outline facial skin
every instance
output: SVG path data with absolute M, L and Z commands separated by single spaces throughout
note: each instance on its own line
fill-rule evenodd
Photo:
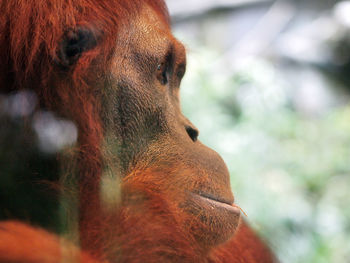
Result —
M 107 135 L 112 140 L 117 141 L 117 146 L 111 150 L 118 158 L 117 164 L 122 172 L 123 182 L 140 181 L 150 185 L 154 184 L 159 186 L 159 191 L 166 193 L 171 202 L 179 208 L 178 213 L 182 213 L 184 228 L 188 227 L 200 244 L 204 246 L 210 246 L 217 245 L 229 239 L 234 233 L 239 222 L 240 214 L 239 209 L 231 205 L 234 201 L 233 195 L 230 188 L 229 175 L 227 168 L 220 156 L 214 151 L 204 145 L 197 139 L 198 129 L 181 113 L 179 94 L 181 80 L 185 72 L 186 64 L 186 54 L 184 46 L 172 35 L 169 26 L 163 22 L 151 8 L 145 7 L 133 21 L 130 26 L 121 30 L 118 35 L 117 46 L 114 56 L 110 74 L 104 81 L 104 92 L 100 95 L 103 102 L 102 117 Z M 138 171 L 149 171 L 147 177 L 142 176 Z

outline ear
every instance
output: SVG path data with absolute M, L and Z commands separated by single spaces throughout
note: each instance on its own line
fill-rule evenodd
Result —
M 64 67 L 68 67 L 74 64 L 80 57 L 84 52 L 89 50 L 93 48 L 97 45 L 97 37 L 95 33 L 90 29 L 86 27 L 79 27 L 74 30 L 70 30 L 65 33 L 63 39 L 60 44 L 58 52 L 59 64 Z

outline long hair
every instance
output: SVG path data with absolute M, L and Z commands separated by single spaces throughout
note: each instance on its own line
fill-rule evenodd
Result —
M 100 101 L 94 96 L 94 84 L 98 78 L 107 72 L 114 51 L 119 28 L 127 26 L 131 19 L 137 15 L 140 7 L 147 4 L 153 8 L 165 22 L 169 24 L 169 16 L 163 0 L 100 0 L 96 1 L 88 0 L 3 0 L 0 4 L 0 93 L 5 93 L 22 89 L 29 89 L 34 90 L 39 98 L 40 106 L 56 112 L 74 121 L 78 127 L 77 162 L 79 193 L 79 221 L 84 222 L 80 227 L 80 235 L 85 235 L 96 222 L 89 223 L 88 218 L 94 217 L 99 211 L 99 191 L 103 162 L 102 145 L 104 134 L 103 127 L 100 116 Z M 58 54 L 62 40 L 66 33 L 81 26 L 87 27 L 98 36 L 98 44 L 92 49 L 84 53 L 75 64 L 68 68 L 60 68 L 60 58 Z M 84 238 L 88 244 L 88 238 Z

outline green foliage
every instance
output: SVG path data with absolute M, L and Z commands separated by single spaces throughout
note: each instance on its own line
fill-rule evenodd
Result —
M 292 87 L 281 77 L 277 75 L 274 66 L 266 61 L 249 61 L 230 73 L 222 64 L 214 52 L 203 49 L 194 54 L 190 53 L 188 71 L 182 87 L 182 99 L 184 112 L 200 130 L 200 140 L 220 153 L 226 161 L 231 173 L 231 183 L 237 202 L 246 212 L 253 227 L 267 240 L 283 262 L 346 262 L 350 256 L 350 210 L 347 203 L 350 198 L 350 167 L 349 163 L 350 149 L 350 106 L 341 106 L 329 108 L 319 116 L 306 116 L 294 109 L 290 94 Z

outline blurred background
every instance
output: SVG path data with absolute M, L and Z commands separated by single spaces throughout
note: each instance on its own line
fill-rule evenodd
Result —
M 350 211 L 349 207 L 350 191 L 350 108 L 349 104 L 350 90 L 350 1 L 314 0 L 277 1 L 263 0 L 167 0 L 172 20 L 174 34 L 186 45 L 188 53 L 188 66 L 182 87 L 182 107 L 185 113 L 200 130 L 200 140 L 220 153 L 226 161 L 231 173 L 231 183 L 237 202 L 245 211 L 252 226 L 270 245 L 282 262 L 350 262 Z

